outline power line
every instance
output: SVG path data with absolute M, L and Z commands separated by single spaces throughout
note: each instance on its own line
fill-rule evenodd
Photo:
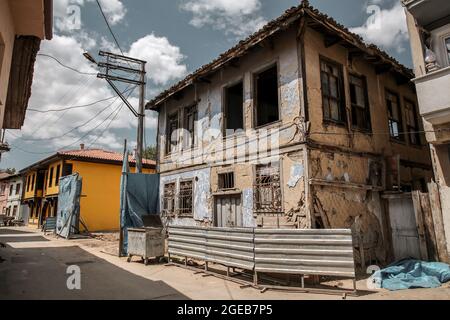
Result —
M 96 0 L 97 3 L 103 17 L 110 32 L 115 42 L 115 43 L 123 56 L 124 56 L 124 53 L 120 46 L 118 41 L 113 31 L 103 10 L 99 1 L 100 0 Z
M 98 73 L 93 73 L 83 72 L 76 69 L 72 67 L 68 66 L 64 64 L 58 59 L 57 58 L 52 56 L 48 54 L 39 53 L 36 55 L 41 56 L 42 56 L 50 58 L 54 60 L 59 64 L 64 67 L 75 72 L 79 74 L 85 75 L 96 76 L 97 74 Z
M 88 107 L 99 103 L 102 102 L 107 101 L 112 99 L 117 98 L 117 96 L 113 96 L 111 97 L 99 100 L 96 101 L 88 104 L 76 106 L 73 106 L 60 109 L 55 109 L 41 110 L 30 108 L 27 109 L 28 111 L 40 113 L 60 112 L 65 111 L 82 108 Z M 125 93 L 132 89 L 133 88 L 128 88 L 122 93 Z

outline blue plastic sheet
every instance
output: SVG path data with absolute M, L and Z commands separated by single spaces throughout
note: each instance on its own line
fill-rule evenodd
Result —
M 405 259 L 392 264 L 385 268 L 374 273 L 373 278 L 377 283 L 381 284 L 381 287 L 392 291 L 416 288 L 435 288 L 439 287 L 444 283 L 450 281 L 450 265 L 444 263 L 434 262 L 428 262 L 410 259 Z
M 139 174 L 129 173 L 129 167 L 127 162 L 128 154 L 126 153 L 122 172 L 121 185 L 121 201 L 120 205 L 121 215 L 121 226 L 123 233 L 123 244 L 122 253 L 126 255 L 127 251 L 128 236 L 127 229 L 130 228 L 138 228 L 143 227 L 142 215 L 158 214 L 159 210 L 159 174 Z
M 82 185 L 82 181 L 78 174 L 62 177 L 59 181 L 59 192 L 58 196 L 56 232 L 60 237 L 69 238 L 73 234 L 79 231 L 80 198 Z

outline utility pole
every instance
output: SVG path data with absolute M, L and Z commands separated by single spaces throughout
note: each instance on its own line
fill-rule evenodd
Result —
M 137 135 L 136 166 L 136 173 L 142 173 L 142 164 L 143 148 L 144 132 L 145 110 L 145 94 L 146 86 L 145 77 L 146 73 L 145 69 L 146 61 L 112 53 L 100 51 L 98 55 L 105 60 L 97 63 L 93 57 L 88 53 L 83 54 L 88 60 L 98 65 L 98 67 L 104 70 L 104 72 L 97 75 L 98 78 L 105 79 L 108 83 L 134 115 L 138 118 Z M 132 84 L 140 86 L 139 103 L 139 107 L 137 112 L 128 100 L 118 88 L 114 82 L 114 81 L 134 85 Z

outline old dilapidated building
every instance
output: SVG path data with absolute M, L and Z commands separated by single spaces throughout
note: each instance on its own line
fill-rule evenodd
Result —
M 161 213 L 173 224 L 243 227 L 316 228 L 352 228 L 363 235 L 365 246 L 371 248 L 380 260 L 384 259 L 383 244 L 386 240 L 386 214 L 384 198 L 416 189 L 423 189 L 432 177 L 429 155 L 418 116 L 415 91 L 411 84 L 412 72 L 374 46 L 369 45 L 327 16 L 317 11 L 304 1 L 300 6 L 287 10 L 282 16 L 186 78 L 148 103 L 147 108 L 159 111 L 158 144 L 158 166 L 160 174 Z

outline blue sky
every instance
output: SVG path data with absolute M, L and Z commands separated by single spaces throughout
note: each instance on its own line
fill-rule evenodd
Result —
M 148 61 L 147 100 L 228 49 L 245 36 L 261 27 L 266 22 L 279 16 L 289 7 L 298 5 L 298 0 L 178 0 L 173 1 L 151 0 L 99 0 L 124 52 Z M 22 131 L 7 131 L 7 141 L 12 145 L 12 151 L 2 156 L 0 167 L 20 169 L 61 149 L 77 149 L 82 142 L 88 147 L 121 150 L 124 138 L 128 139 L 130 145 L 135 144 L 136 120 L 126 108 L 113 98 L 114 94 L 104 81 L 90 75 L 80 74 L 61 67 L 51 58 L 38 55 L 29 109 L 42 111 L 89 104 L 96 101 L 111 98 L 88 107 L 77 108 L 64 112 L 41 113 L 28 110 Z M 54 0 L 55 21 L 54 40 L 42 42 L 40 52 L 55 57 L 63 63 L 83 72 L 90 73 L 98 72 L 82 55 L 87 50 L 95 56 L 99 50 L 118 51 L 94 0 Z M 363 36 L 369 42 L 376 43 L 405 65 L 411 66 L 411 60 L 404 15 L 399 0 L 309 0 L 312 5 Z M 146 146 L 155 144 L 156 115 L 148 110 L 146 124 Z M 369 22 L 374 13 L 380 18 L 376 29 Z M 133 105 L 137 105 L 137 90 L 130 98 Z

